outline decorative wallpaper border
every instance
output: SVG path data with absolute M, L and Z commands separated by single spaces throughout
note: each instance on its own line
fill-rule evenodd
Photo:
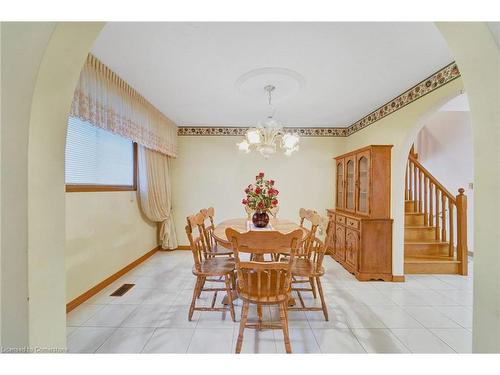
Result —
M 205 127 L 193 126 L 191 127 L 178 127 L 178 135 L 181 136 L 244 136 L 246 131 L 250 128 L 246 127 Z M 284 127 L 285 131 L 297 133 L 302 137 L 341 137 L 346 136 L 348 128 L 330 127 L 329 128 L 323 127 Z
M 303 137 L 346 137 L 371 125 L 390 114 L 395 112 L 433 91 L 460 77 L 460 72 L 456 63 L 452 62 L 438 71 L 367 115 L 354 123 L 347 127 L 288 127 L 284 129 L 291 132 L 296 132 Z M 225 127 L 181 126 L 178 129 L 178 136 L 244 136 L 249 127 Z

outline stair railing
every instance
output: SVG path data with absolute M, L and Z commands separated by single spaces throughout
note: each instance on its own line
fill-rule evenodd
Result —
M 405 188 L 405 199 L 409 201 L 413 201 L 415 213 L 423 213 L 425 226 L 435 227 L 435 237 L 436 241 L 445 242 L 449 242 L 449 257 L 455 257 L 460 263 L 459 273 L 466 276 L 468 272 L 467 225 L 467 199 L 463 188 L 458 189 L 459 194 L 454 196 L 415 158 L 416 154 L 410 153 L 406 167 Z

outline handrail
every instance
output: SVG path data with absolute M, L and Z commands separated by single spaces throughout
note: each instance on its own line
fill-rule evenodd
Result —
M 446 196 L 456 204 L 456 200 L 454 195 L 445 188 L 428 170 L 416 159 L 413 156 L 409 155 L 409 160 L 410 160 L 422 171 L 425 176 L 431 180 L 433 184 L 437 186 L 442 192 L 444 192 Z

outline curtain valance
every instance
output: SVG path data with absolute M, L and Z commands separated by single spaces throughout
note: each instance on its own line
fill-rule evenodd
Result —
M 96 126 L 128 138 L 148 148 L 173 157 L 177 157 L 177 126 L 116 74 L 94 56 L 89 54 L 80 76 L 73 100 L 70 115 L 91 123 Z

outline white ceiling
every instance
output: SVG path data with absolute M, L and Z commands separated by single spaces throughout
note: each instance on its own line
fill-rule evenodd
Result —
M 266 97 L 242 95 L 235 84 L 239 77 L 254 69 L 277 67 L 293 70 L 304 78 L 302 88 L 286 100 L 276 104 L 276 119 L 287 126 L 324 127 L 349 125 L 454 60 L 442 36 L 433 23 L 107 23 L 91 51 L 178 125 L 229 126 L 249 126 L 266 116 Z

